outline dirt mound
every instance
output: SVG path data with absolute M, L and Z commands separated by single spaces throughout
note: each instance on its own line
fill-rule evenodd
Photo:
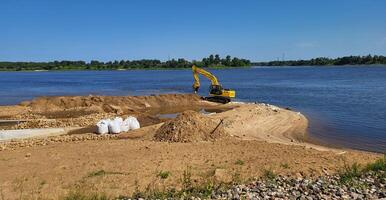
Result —
M 174 113 L 186 110 L 197 109 L 207 106 L 213 106 L 213 103 L 201 100 L 200 96 L 193 94 L 165 94 L 161 95 L 139 96 L 96 96 L 92 95 L 86 96 L 62 96 L 40 97 L 30 101 L 26 101 L 14 106 L 0 106 L 0 119 L 19 119 L 26 121 L 17 125 L 9 124 L 0 124 L 1 128 L 8 129 L 35 128 L 58 127 L 63 127 L 94 126 L 96 122 L 107 117 L 114 116 L 124 117 L 129 115 L 137 117 L 142 127 L 143 126 L 151 125 L 166 121 L 157 115 L 161 113 Z
M 92 108 L 92 112 L 98 111 L 111 112 L 121 112 L 137 110 L 148 108 L 170 107 L 175 106 L 188 106 L 200 104 L 201 100 L 199 96 L 192 94 L 164 94 L 166 95 L 140 96 L 75 96 L 53 97 L 40 97 L 35 99 L 31 101 L 22 102 L 21 105 L 27 106 L 32 108 L 32 110 L 41 112 L 65 110 L 77 108 Z
M 159 128 L 154 136 L 156 141 L 175 142 L 181 142 L 186 143 L 186 142 L 209 141 L 214 141 L 218 139 L 226 137 L 228 135 L 222 126 L 222 121 L 216 121 L 204 116 L 201 114 L 194 111 L 185 111 L 179 115 L 174 119 L 166 123 Z

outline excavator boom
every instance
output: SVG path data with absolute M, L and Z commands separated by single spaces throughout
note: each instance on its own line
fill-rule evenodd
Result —
M 219 85 L 219 83 L 217 79 L 214 75 L 207 71 L 201 68 L 199 68 L 194 65 L 193 64 L 192 69 L 193 73 L 194 81 L 193 87 L 196 92 L 200 86 L 199 75 L 200 74 L 204 76 L 210 80 L 212 85 Z

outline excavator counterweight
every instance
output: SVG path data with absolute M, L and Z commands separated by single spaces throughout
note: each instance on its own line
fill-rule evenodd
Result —
M 218 81 L 218 80 L 214 75 L 207 71 L 194 65 L 193 64 L 192 69 L 194 80 L 193 89 L 195 93 L 197 93 L 200 86 L 199 75 L 200 74 L 204 76 L 209 79 L 211 83 L 209 91 L 209 97 L 204 97 L 204 99 L 209 101 L 223 103 L 227 103 L 231 101 L 232 100 L 230 99 L 235 97 L 235 91 L 230 89 L 224 89 Z

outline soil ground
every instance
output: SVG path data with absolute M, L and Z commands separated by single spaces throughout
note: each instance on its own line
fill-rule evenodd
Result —
M 0 144 L 0 194 L 9 199 L 29 199 L 33 198 L 58 199 L 70 191 L 82 189 L 91 192 L 101 192 L 111 196 L 130 195 L 136 190 L 155 189 L 163 189 L 167 187 L 180 187 L 182 183 L 183 173 L 187 171 L 191 172 L 193 181 L 198 183 L 210 180 L 218 182 L 240 181 L 261 176 L 267 170 L 280 174 L 296 176 L 314 176 L 335 172 L 346 164 L 358 163 L 363 164 L 371 162 L 381 156 L 377 154 L 348 150 L 331 149 L 306 142 L 307 119 L 302 114 L 270 105 L 234 103 L 223 105 L 202 101 L 197 95 L 162 95 L 158 96 L 134 97 L 102 97 L 98 96 L 78 97 L 44 97 L 15 106 L 0 107 L 0 119 L 22 119 L 28 121 L 15 125 L 7 125 L 2 128 L 79 127 L 79 131 L 72 132 L 73 135 L 41 139 L 31 139 L 23 141 L 16 141 Z M 92 135 L 93 126 L 100 118 L 127 115 L 137 116 L 143 128 L 113 136 L 103 137 Z M 221 137 L 210 141 L 172 140 L 165 142 L 157 141 L 154 136 L 166 124 L 177 124 L 188 129 L 179 129 L 178 135 L 191 136 L 194 132 L 194 127 L 200 127 L 200 131 L 204 131 L 207 123 L 211 126 L 205 134 L 213 132 L 213 124 L 219 124 L 222 132 L 227 133 L 229 137 Z M 179 113 L 188 110 L 199 111 L 203 109 L 217 113 L 199 115 L 194 123 L 163 118 L 159 114 Z M 166 130 L 173 131 L 170 125 Z M 160 177 L 160 173 L 169 175 Z
M 278 174 L 287 174 L 295 176 L 312 174 L 317 175 L 334 172 L 346 163 L 350 164 L 357 162 L 362 164 L 373 161 L 379 156 L 361 152 L 348 152 L 344 154 L 337 154 L 333 152 L 310 149 L 295 145 L 274 144 L 265 142 L 228 139 L 214 142 L 182 143 L 171 143 L 135 140 L 116 140 L 86 141 L 54 144 L 0 152 L 0 180 L 2 193 L 12 199 L 22 195 L 27 198 L 37 196 L 56 199 L 68 192 L 80 188 L 88 191 L 105 193 L 112 196 L 125 195 L 130 195 L 138 188 L 144 191 L 147 187 L 161 189 L 165 187 L 180 187 L 183 172 L 190 168 L 193 180 L 200 181 L 219 178 L 220 182 L 224 177 L 214 177 L 216 169 L 226 169 L 226 175 L 234 179 L 246 180 L 253 177 L 257 177 L 263 174 L 266 169 Z M 160 172 L 169 172 L 170 176 L 165 179 L 159 177 Z

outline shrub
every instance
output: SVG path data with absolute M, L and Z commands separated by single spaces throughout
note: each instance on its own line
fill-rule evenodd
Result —
M 158 175 L 161 179 L 167 179 L 170 175 L 171 173 L 168 171 L 160 171 Z
M 343 168 L 338 172 L 339 174 L 341 183 L 345 184 L 349 184 L 353 182 L 353 181 L 361 176 L 363 171 L 358 163 L 353 163 L 355 164 L 349 165 L 345 164 Z
M 384 171 L 385 173 L 386 169 L 386 153 L 383 158 L 379 159 L 373 163 L 367 165 L 366 170 L 369 171 L 375 171 L 373 172 Z

